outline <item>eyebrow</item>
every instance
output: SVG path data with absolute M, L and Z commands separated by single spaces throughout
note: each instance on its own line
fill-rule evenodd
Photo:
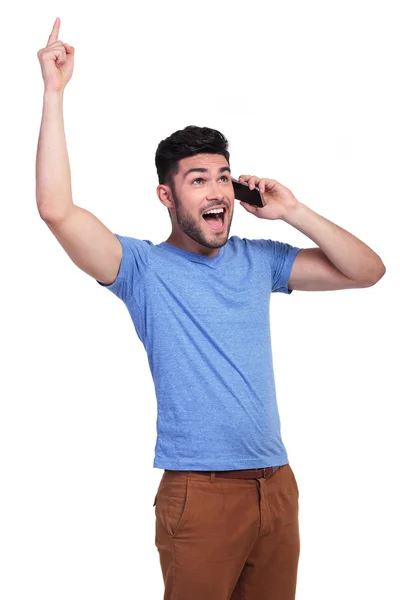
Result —
M 187 175 L 191 173 L 192 172 L 198 172 L 207 173 L 209 172 L 207 168 L 190 168 L 184 173 L 183 178 L 185 179 Z M 231 173 L 231 169 L 229 167 L 225 166 L 226 167 L 221 167 L 219 170 L 220 173 L 225 171 L 229 171 L 229 173 Z

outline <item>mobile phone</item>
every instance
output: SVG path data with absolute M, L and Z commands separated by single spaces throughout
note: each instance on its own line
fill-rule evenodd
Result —
M 252 190 L 250 190 L 247 183 L 241 183 L 237 180 L 235 178 L 231 177 L 234 190 L 234 195 L 235 199 L 242 201 L 254 206 L 261 207 L 265 205 L 263 198 L 257 187 Z

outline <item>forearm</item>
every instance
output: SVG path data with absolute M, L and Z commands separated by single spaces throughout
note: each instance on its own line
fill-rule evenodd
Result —
M 385 267 L 379 256 L 363 242 L 347 231 L 315 212 L 305 205 L 299 202 L 296 208 L 286 214 L 283 220 L 297 229 L 314 241 L 336 268 L 349 278 L 355 281 L 371 280 L 381 277 L 385 271 Z
M 63 92 L 45 92 L 43 100 L 43 111 L 36 158 L 36 197 L 38 210 L 43 219 L 55 219 L 63 216 L 72 204 L 71 176 L 65 136 L 63 114 Z

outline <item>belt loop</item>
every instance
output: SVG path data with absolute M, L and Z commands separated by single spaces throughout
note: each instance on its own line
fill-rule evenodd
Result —
M 215 473 L 213 470 L 210 474 L 210 482 L 213 483 L 214 483 L 215 477 Z

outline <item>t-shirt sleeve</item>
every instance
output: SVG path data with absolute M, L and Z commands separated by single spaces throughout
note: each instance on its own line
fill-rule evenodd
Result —
M 293 246 L 287 243 L 271 240 L 258 240 L 261 244 L 265 252 L 265 257 L 269 266 L 269 270 L 271 275 L 271 293 L 278 292 L 289 294 L 291 294 L 293 290 L 288 288 L 288 284 L 294 261 L 301 248 Z
M 139 283 L 139 281 L 147 267 L 150 247 L 153 245 L 151 241 L 124 236 L 114 233 L 120 242 L 122 247 L 122 257 L 118 273 L 115 281 L 108 285 L 96 280 L 101 286 L 111 291 L 119 298 L 125 302 L 134 295 L 135 288 Z

